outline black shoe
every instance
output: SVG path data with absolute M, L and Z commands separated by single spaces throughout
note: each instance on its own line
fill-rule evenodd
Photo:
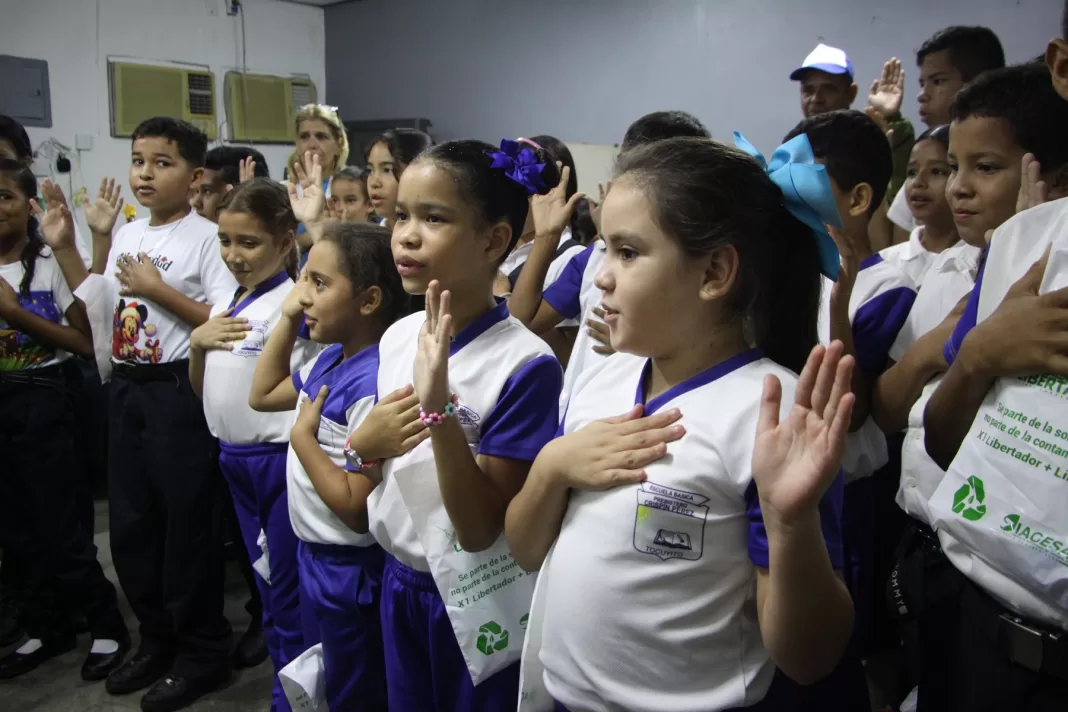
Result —
M 262 624 L 254 619 L 248 629 L 241 638 L 233 654 L 234 665 L 238 668 L 251 668 L 259 665 L 267 659 L 268 655 Z
M 169 673 L 153 685 L 141 699 L 141 708 L 143 712 L 172 712 L 185 708 L 204 695 L 216 690 L 229 683 L 232 675 L 231 669 L 227 666 L 211 674 L 198 677 L 187 677 Z
M 25 635 L 24 631 L 14 616 L 10 617 L 4 616 L 0 618 L 0 648 L 6 648 L 19 642 Z
M 51 658 L 74 649 L 76 645 L 76 638 L 72 635 L 64 637 L 42 640 L 42 647 L 29 654 L 23 654 L 13 651 L 6 656 L 0 659 L 0 679 L 11 679 L 31 671 Z
M 150 686 L 164 676 L 170 668 L 174 659 L 173 654 L 155 653 L 144 652 L 139 650 L 136 654 L 109 674 L 106 680 L 105 687 L 108 693 L 115 695 L 128 694 Z
M 81 678 L 86 681 L 98 681 L 106 678 L 121 665 L 124 658 L 129 649 L 130 645 L 128 640 L 120 640 L 118 650 L 112 653 L 89 653 L 86 658 L 81 669 Z

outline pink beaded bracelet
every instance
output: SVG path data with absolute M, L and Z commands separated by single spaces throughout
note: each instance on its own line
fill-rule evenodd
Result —
M 419 411 L 419 416 L 422 422 L 429 427 L 432 426 L 441 425 L 447 418 L 452 417 L 455 413 L 456 407 L 459 405 L 457 396 L 454 394 L 450 397 L 450 401 L 445 406 L 443 413 L 427 412 L 421 407 Z

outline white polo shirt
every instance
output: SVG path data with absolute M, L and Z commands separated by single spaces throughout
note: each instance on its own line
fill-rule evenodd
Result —
M 34 271 L 27 296 L 20 293 L 20 286 L 25 273 L 21 260 L 5 265 L 0 265 L 0 278 L 4 279 L 17 294 L 22 309 L 46 320 L 64 326 L 70 326 L 65 313 L 74 302 L 74 298 L 49 247 L 43 247 L 35 260 Z M 7 324 L 0 317 L 0 372 L 38 369 L 56 365 L 68 359 L 71 354 L 40 340 L 32 334 L 15 329 Z
M 562 379 L 561 369 L 550 348 L 508 313 L 506 302 L 502 301 L 454 336 L 451 344 L 448 373 L 450 391 L 459 399 L 456 416 L 461 421 L 473 453 L 529 462 L 554 435 L 559 418 L 558 402 Z M 392 472 L 413 460 L 427 457 L 433 446 L 428 439 L 406 454 L 382 463 L 383 481 L 368 498 L 370 530 L 381 546 L 406 566 L 428 573 L 430 569 L 419 537 Z M 380 341 L 381 364 L 378 375 L 378 393 L 386 395 L 411 383 L 418 344 L 418 334 L 425 320 L 424 311 L 405 317 L 390 327 Z
M 939 254 L 929 253 L 933 258 L 909 314 L 889 352 L 890 358 L 896 362 L 901 360 L 905 353 L 919 338 L 939 325 L 962 298 L 970 292 L 975 282 L 981 250 L 961 241 Z
M 125 256 L 135 259 L 143 251 L 159 270 L 165 283 L 195 301 L 208 304 L 229 301 L 237 285 L 220 255 L 216 224 L 192 211 L 178 221 L 152 228 L 147 218 L 126 224 L 117 233 L 112 244 L 104 277 L 109 283 L 113 311 L 111 360 L 116 363 L 145 364 L 167 363 L 187 359 L 192 328 L 176 315 L 151 301 L 139 296 L 124 297 L 119 294 L 121 285 L 115 275 L 119 258 Z
M 592 309 L 601 305 L 602 292 L 593 282 L 606 257 L 606 244 L 601 240 L 597 240 L 570 259 L 557 280 L 543 292 L 543 299 L 566 319 L 577 319 L 579 328 L 564 375 L 563 390 L 560 397 L 560 412 L 566 409 L 568 398 L 579 376 L 587 369 L 606 358 L 593 350 L 593 342 L 585 326 L 585 321 L 592 316 Z
M 251 294 L 238 304 L 231 316 L 247 318 L 249 322 L 245 338 L 232 344 L 232 350 L 210 350 L 206 351 L 203 385 L 203 403 L 207 423 L 212 434 L 223 442 L 234 444 L 288 442 L 293 419 L 292 412 L 257 412 L 247 404 L 256 366 L 270 335 L 281 317 L 281 304 L 295 285 L 284 271 L 254 288 Z M 291 360 L 291 369 L 296 372 L 321 350 L 320 345 L 308 340 L 307 329 L 303 327 L 294 347 Z M 216 303 L 213 307 L 210 316 L 215 317 L 234 305 L 232 301 Z
M 764 376 L 772 374 L 782 382 L 782 417 L 792 408 L 797 376 L 752 350 L 728 359 L 645 403 L 647 414 L 679 407 L 687 432 L 679 441 L 668 444 L 668 456 L 646 467 L 646 482 L 594 492 L 572 490 L 557 542 L 543 569 L 544 618 L 529 625 L 540 625 L 545 689 L 571 710 L 627 710 L 631 712 L 673 712 L 726 709 L 754 704 L 765 696 L 775 669 L 763 644 L 756 609 L 756 567 L 769 567 L 769 549 L 751 467 Z M 572 395 L 560 432 L 570 435 L 597 420 L 625 413 L 643 399 L 643 388 L 651 363 L 643 357 L 617 352 L 583 375 Z M 821 523 L 833 566 L 842 568 L 841 535 L 842 476 L 838 477 L 821 504 Z
M 334 464 L 343 469 L 346 464 L 345 447 L 350 429 L 365 418 L 376 402 L 375 389 L 379 360 L 379 346 L 371 346 L 344 360 L 341 344 L 332 344 L 293 375 L 293 383 L 299 395 L 297 408 L 291 416 L 291 426 L 299 413 L 300 403 L 307 399 L 314 399 L 324 384 L 329 388 L 322 410 L 318 432 L 318 442 Z M 337 517 L 322 500 L 291 446 L 287 458 L 287 491 L 290 519 L 294 533 L 304 542 L 354 546 L 369 546 L 375 543 L 370 534 L 358 534 Z
M 924 277 L 937 254 L 926 249 L 921 241 L 925 228 L 919 225 L 910 234 L 909 240 L 903 243 L 897 244 L 879 251 L 879 255 L 886 261 L 899 267 L 907 274 L 912 282 L 918 289 L 922 287 Z
M 908 315 L 916 296 L 915 288 L 907 275 L 897 266 L 884 260 L 879 254 L 874 254 L 860 263 L 848 309 L 856 357 L 856 365 L 867 373 L 880 374 L 885 370 L 890 349 Z M 842 464 L 847 483 L 871 475 L 888 461 L 885 436 L 870 417 L 858 430 L 849 434 Z M 834 282 L 824 277 L 818 328 L 820 340 L 825 345 L 830 343 L 830 300 Z
M 989 244 L 987 256 L 964 313 L 945 350 L 946 359 L 952 364 L 967 333 L 979 322 L 989 317 L 1001 302 L 1013 284 L 1020 279 L 1052 244 L 1054 250 L 1068 250 L 1068 198 L 1062 198 L 1030 209 L 1014 216 L 996 230 Z M 991 566 L 983 557 L 943 531 L 939 531 L 939 538 L 945 555 L 962 573 L 1008 608 L 1027 618 L 1039 621 L 1065 630 L 1065 612 L 1052 607 L 1014 579 Z M 1050 282 L 1051 274 L 1047 271 L 1042 282 Z

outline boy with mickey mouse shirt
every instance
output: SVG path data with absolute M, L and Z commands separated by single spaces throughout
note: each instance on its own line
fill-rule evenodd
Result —
M 109 476 L 111 548 L 119 581 L 140 623 L 141 643 L 137 653 L 109 676 L 106 686 L 111 694 L 125 694 L 151 686 L 142 700 L 142 710 L 177 710 L 229 680 L 231 629 L 223 613 L 223 563 L 215 525 L 219 517 L 217 445 L 206 424 L 202 407 L 187 378 L 191 330 L 208 320 L 211 304 L 231 300 L 237 285 L 219 254 L 216 225 L 191 210 L 188 194 L 199 182 L 207 146 L 207 136 L 190 124 L 170 117 L 147 119 L 134 131 L 129 185 L 141 205 L 149 209 L 151 218 L 126 224 L 116 234 L 106 263 L 113 273 L 86 276 L 76 291 L 92 302 L 98 355 L 106 332 L 110 336 L 112 376 L 109 410 Z M 112 200 L 109 212 L 110 224 L 94 230 L 96 240 L 110 233 L 120 202 Z M 111 324 L 101 323 L 110 311 Z

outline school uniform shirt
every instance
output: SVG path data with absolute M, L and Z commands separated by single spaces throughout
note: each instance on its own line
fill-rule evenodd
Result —
M 687 433 L 678 441 L 668 444 L 667 457 L 646 466 L 647 481 L 597 492 L 573 490 L 554 548 L 542 571 L 545 587 L 541 659 L 547 692 L 569 709 L 647 712 L 719 710 L 750 705 L 764 698 L 775 670 L 762 641 L 756 607 L 756 567 L 769 568 L 769 547 L 751 467 L 764 377 L 771 374 L 782 382 L 782 418 L 792 409 L 797 376 L 752 350 L 737 355 L 647 401 L 645 414 L 680 408 Z M 571 434 L 597 420 L 621 414 L 643 401 L 643 383 L 649 377 L 650 360 L 617 352 L 581 377 L 564 416 L 560 434 Z M 838 476 L 820 505 L 821 525 L 833 567 L 842 569 L 841 517 L 842 477 Z
M 592 310 L 600 305 L 602 292 L 593 282 L 606 257 L 606 244 L 601 240 L 597 240 L 570 259 L 557 280 L 543 292 L 543 299 L 566 319 L 577 319 L 579 327 L 564 376 L 563 389 L 560 398 L 560 411 L 564 412 L 571 391 L 582 372 L 606 358 L 592 349 L 593 341 L 583 323 L 592 316 Z
M 174 314 L 148 299 L 139 296 L 121 297 L 116 264 L 120 257 L 135 259 L 143 251 L 160 272 L 165 283 L 195 301 L 210 304 L 230 301 L 237 284 L 221 257 L 217 237 L 217 225 L 192 211 L 179 221 L 153 228 L 146 218 L 124 225 L 114 238 L 104 276 L 110 285 L 113 305 L 111 360 L 116 363 L 139 364 L 154 364 L 180 361 L 188 358 L 189 338 L 193 328 Z
M 885 369 L 890 349 L 909 314 L 916 296 L 915 288 L 908 276 L 897 266 L 885 261 L 878 253 L 861 261 L 848 307 L 857 366 L 870 374 L 879 374 Z M 849 434 L 843 464 L 847 483 L 871 475 L 888 461 L 885 436 L 870 417 L 858 430 Z M 830 344 L 830 300 L 834 282 L 824 277 L 819 320 L 819 333 L 821 344 Z
M 939 325 L 962 298 L 970 292 L 975 282 L 981 250 L 961 241 L 939 254 L 932 254 L 933 259 L 906 320 L 889 352 L 890 358 L 896 362 L 901 360 L 905 353 L 919 338 Z
M 953 362 L 966 335 L 979 322 L 988 318 L 1002 301 L 1013 284 L 1020 279 L 1051 245 L 1053 250 L 1068 250 L 1068 198 L 1063 198 L 1030 209 L 1016 215 L 998 228 L 989 243 L 987 255 L 964 313 L 944 352 L 948 362 Z M 944 531 L 938 531 L 939 539 L 945 554 L 957 569 L 1007 608 L 1026 618 L 1036 620 L 1065 631 L 1065 612 L 1051 606 L 1011 578 L 988 564 L 980 553 L 974 552 Z
M 921 241 L 925 228 L 920 226 L 911 231 L 908 241 L 881 250 L 879 254 L 884 260 L 896 265 L 906 273 L 918 290 L 922 287 L 924 278 L 933 261 L 937 254 L 926 249 Z
M 899 190 L 892 201 L 888 209 L 887 215 L 891 222 L 904 230 L 911 232 L 918 226 L 914 218 L 908 205 L 906 194 L 905 190 Z
M 525 264 L 533 248 L 534 244 L 533 239 L 528 242 L 517 244 L 499 266 L 499 272 L 507 276 L 511 274 L 515 269 Z M 563 259 L 565 255 L 572 255 L 585 248 L 578 246 L 578 250 L 572 248 L 561 255 L 554 258 L 550 265 L 543 288 L 546 288 L 553 283 L 567 264 L 567 259 Z M 557 250 L 571 239 L 571 231 L 569 227 L 563 230 L 557 244 Z
M 203 386 L 203 403 L 207 422 L 212 435 L 224 442 L 234 444 L 288 442 L 293 419 L 292 412 L 258 412 L 249 407 L 247 394 L 251 391 L 256 366 L 270 336 L 281 317 L 281 304 L 295 285 L 284 271 L 252 289 L 251 294 L 239 303 L 230 317 L 248 319 L 248 329 L 244 339 L 232 343 L 232 350 L 208 350 L 205 355 Z M 319 352 L 321 346 L 309 340 L 306 328 L 302 328 L 292 353 L 291 369 L 296 372 Z M 227 302 L 219 302 L 212 307 L 211 316 L 215 317 L 230 308 L 239 295 Z
M 291 426 L 305 398 L 314 400 L 323 384 L 329 389 L 323 405 L 318 432 L 318 442 L 334 464 L 343 469 L 346 465 L 345 448 L 349 432 L 365 418 L 376 402 L 376 381 L 379 362 L 379 346 L 370 346 L 344 361 L 341 344 L 333 344 L 325 349 L 291 377 L 298 394 L 298 406 L 291 418 Z M 287 493 L 291 524 L 294 532 L 301 540 L 311 543 L 357 546 L 370 546 L 375 542 L 370 534 L 358 534 L 337 517 L 321 499 L 291 445 L 287 457 Z
M 507 312 L 507 304 L 503 300 L 454 336 L 450 349 L 448 375 L 450 391 L 459 399 L 455 415 L 463 426 L 469 446 L 475 454 L 532 462 L 543 446 L 553 437 L 559 420 L 558 401 L 562 380 L 561 368 L 550 348 Z M 370 530 L 377 542 L 403 565 L 424 572 L 430 571 L 424 550 L 393 473 L 413 460 L 428 458 L 432 445 L 428 439 L 406 454 L 382 464 L 383 481 L 368 497 Z M 419 311 L 393 324 L 380 341 L 381 363 L 378 376 L 378 394 L 385 395 L 411 383 L 420 330 L 426 315 Z
M 29 294 L 23 295 L 19 290 L 25 271 L 20 261 L 0 266 L 0 275 L 17 293 L 22 308 L 48 321 L 65 326 L 69 326 L 65 311 L 74 303 L 74 298 L 50 249 L 45 246 L 36 260 L 33 278 L 30 284 Z M 0 371 L 17 371 L 44 368 L 58 364 L 70 357 L 69 353 L 37 340 L 33 335 L 14 329 L 0 317 Z

